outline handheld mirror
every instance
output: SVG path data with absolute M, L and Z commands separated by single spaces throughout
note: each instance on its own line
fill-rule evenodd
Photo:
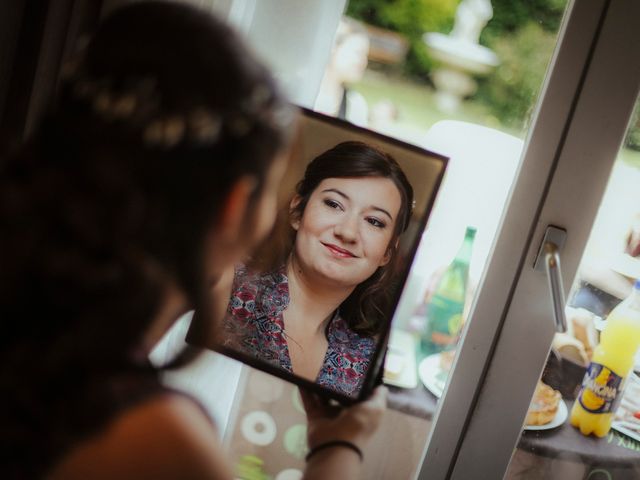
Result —
M 334 118 L 300 108 L 297 137 L 294 143 L 288 169 L 279 191 L 280 208 L 274 229 L 265 242 L 244 262 L 238 265 L 213 289 L 210 312 L 196 312 L 187 337 L 188 343 L 217 351 L 255 367 L 345 403 L 365 398 L 380 380 L 391 322 L 447 164 L 446 157 Z

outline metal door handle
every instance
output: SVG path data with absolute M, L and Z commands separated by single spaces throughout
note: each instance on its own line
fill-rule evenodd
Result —
M 549 226 L 546 231 L 534 267 L 537 271 L 543 269 L 546 271 L 554 315 L 556 331 L 563 333 L 567 331 L 567 323 L 565 313 L 565 300 L 561 274 L 559 250 L 564 244 L 566 237 L 566 230 L 557 227 Z

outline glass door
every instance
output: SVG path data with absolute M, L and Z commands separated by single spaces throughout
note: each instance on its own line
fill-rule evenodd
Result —
M 640 238 L 638 234 L 640 230 L 640 156 L 636 142 L 638 101 L 623 144 L 613 164 L 604 195 L 601 202 L 574 280 L 563 308 L 567 324 L 567 332 L 555 333 L 548 359 L 528 410 L 523 430 L 506 475 L 508 480 L 569 478 L 608 479 L 634 479 L 640 476 L 640 394 L 640 354 L 634 358 L 633 344 L 624 351 L 624 340 L 635 333 L 633 327 L 616 336 L 613 309 L 632 293 L 634 280 L 640 278 Z M 600 438 L 593 434 L 586 436 L 570 423 L 575 408 L 587 414 L 579 420 L 586 429 L 607 417 L 607 413 L 594 413 L 608 410 L 612 405 L 612 428 Z M 614 322 L 614 331 L 607 331 L 607 338 L 614 337 L 610 347 L 606 347 L 603 355 L 598 347 L 601 342 L 603 328 Z M 588 393 L 581 392 L 586 372 L 592 361 L 593 383 Z M 631 373 L 617 371 L 618 358 L 634 364 Z M 618 385 L 617 373 L 627 376 L 626 384 Z M 608 400 L 615 396 L 619 399 L 617 405 Z
M 640 84 L 640 64 L 636 55 L 640 44 L 640 5 L 631 1 L 575 2 L 566 23 L 562 43 L 557 52 L 526 148 L 521 168 L 482 286 L 476 299 L 465 343 L 446 395 L 468 396 L 469 410 L 457 410 L 446 400 L 439 413 L 419 478 L 502 478 L 514 457 L 506 478 L 612 478 L 604 467 L 628 471 L 614 478 L 636 478 L 638 470 L 638 451 L 631 452 L 631 467 L 624 451 L 626 447 L 637 448 L 628 438 L 586 439 L 577 449 L 574 444 L 583 439 L 567 426 L 558 425 L 558 432 L 526 434 L 519 440 L 536 384 L 546 365 L 553 370 L 554 360 L 549 354 L 555 331 L 554 312 L 546 274 L 533 268 L 548 226 L 560 227 L 567 234 L 560 252 L 562 269 L 561 290 L 567 291 L 575 276 L 612 169 L 611 182 L 621 180 L 619 163 L 614 165 L 636 101 Z M 543 473 L 538 462 L 521 469 L 522 452 L 541 458 L 549 454 L 557 461 L 557 469 Z M 488 354 L 477 384 L 471 380 L 468 360 L 486 347 Z M 561 91 L 565 80 L 570 78 L 569 65 L 578 55 L 586 55 L 571 93 Z M 477 342 L 475 329 L 483 324 L 497 327 L 494 340 L 490 346 Z M 611 441 L 624 447 L 609 458 L 597 458 L 588 466 L 596 451 L 602 452 Z M 463 424 L 459 437 L 451 443 L 446 443 L 451 422 Z M 625 160 L 623 180 L 633 179 L 635 170 L 626 170 L 633 161 Z M 555 109 L 567 96 L 572 98 L 565 114 Z M 553 441 L 566 434 L 564 445 L 551 454 Z M 608 211 L 604 217 L 624 216 L 624 211 Z M 438 468 L 438 476 L 432 477 L 432 464 Z M 610 188 L 622 190 L 621 184 L 610 183 Z M 557 388 L 572 391 L 561 383 Z M 624 150 L 621 155 L 635 157 Z
M 420 298 L 424 293 L 424 281 L 454 254 L 449 247 L 461 242 L 465 227 L 472 224 L 478 227 L 474 261 L 469 268 L 481 294 L 486 290 L 486 307 L 497 309 L 504 305 L 512 279 L 523 247 L 521 240 L 499 256 L 505 260 L 493 281 L 482 280 L 482 272 L 490 258 L 503 211 L 513 187 L 523 190 L 516 202 L 519 208 L 531 209 L 531 215 L 522 217 L 514 234 L 524 234 L 523 226 L 533 223 L 533 213 L 540 200 L 552 162 L 538 161 L 537 156 L 553 158 L 562 140 L 564 126 L 568 122 L 603 11 L 604 2 L 590 2 L 577 8 L 563 1 L 553 2 L 558 21 L 549 25 L 541 45 L 534 43 L 516 52 L 523 57 L 535 53 L 537 62 L 542 65 L 538 82 L 527 91 L 525 106 L 518 125 L 503 126 L 482 109 L 465 110 L 465 92 L 455 101 L 431 87 L 419 87 L 395 76 L 392 82 L 380 81 L 380 77 L 393 77 L 394 63 L 370 69 L 360 83 L 348 78 L 342 97 L 347 97 L 345 118 L 349 120 L 454 157 L 456 168 L 451 170 L 432 216 L 421 249 L 424 255 L 416 261 L 414 280 L 406 290 L 406 297 Z M 450 383 L 441 392 L 440 402 L 419 382 L 412 388 L 393 388 L 390 400 L 392 410 L 367 455 L 366 478 L 411 478 L 419 469 L 420 456 L 435 420 L 424 465 L 428 478 L 445 478 L 454 460 L 458 444 L 464 433 L 465 421 L 473 404 L 474 394 L 481 384 L 483 370 L 500 326 L 500 315 L 469 316 Z M 248 456 L 260 458 L 260 471 L 276 475 L 286 467 L 299 470 L 304 445 L 294 441 L 283 449 L 277 433 L 268 445 L 258 446 L 240 431 L 231 433 L 230 443 L 242 469 Z M 421 15 L 430 16 L 436 11 L 451 8 L 452 40 L 479 46 L 481 29 L 489 24 L 491 2 L 434 2 L 422 2 Z M 301 432 L 302 414 L 289 406 L 292 394 L 280 392 L 268 411 L 277 432 Z M 340 61 L 353 62 L 340 47 L 357 44 L 364 25 L 353 26 L 349 20 L 338 26 L 332 53 L 339 58 L 327 60 L 328 68 L 338 69 Z M 369 42 L 369 58 L 372 64 L 391 50 L 388 43 L 398 37 L 365 25 Z M 259 409 L 254 398 L 265 398 L 250 391 L 260 382 L 252 375 L 247 382 L 247 393 L 239 392 L 238 426 L 252 419 L 251 414 Z M 345 12 L 364 22 L 377 16 L 370 8 L 356 8 L 360 2 L 349 1 Z M 278 49 L 269 48 L 266 36 L 262 37 L 261 51 L 284 57 L 278 38 L 287 35 L 286 28 L 271 36 Z M 438 112 L 425 120 L 415 120 L 425 98 L 432 98 Z M 321 101 L 321 95 L 332 90 L 321 85 L 315 106 L 326 113 L 341 102 Z M 529 25 L 521 35 L 496 43 L 496 51 L 506 43 L 530 41 L 530 32 L 538 27 Z M 494 12 L 497 20 L 509 17 L 510 2 L 495 2 Z M 286 71 L 304 71 L 296 65 L 283 66 L 273 61 L 277 75 L 286 79 Z M 515 65 L 526 66 L 526 61 L 515 62 L 508 57 L 510 50 L 504 48 L 506 77 Z M 550 63 L 555 66 L 546 86 L 542 89 L 545 68 Z M 396 325 L 411 332 L 410 319 L 395 318 Z M 542 22 L 548 12 L 533 12 L 533 23 Z M 528 129 L 530 154 L 521 155 Z M 529 112 L 537 98 L 541 102 L 533 117 Z M 351 44 L 342 38 L 350 28 L 353 32 Z M 533 184 L 527 175 L 533 171 L 541 177 Z M 451 30 L 451 26 L 432 24 L 434 30 Z M 551 56 L 555 42 L 560 42 L 556 56 L 553 62 Z M 412 357 L 415 347 L 403 347 L 402 351 Z M 387 105 L 398 109 L 397 119 L 391 110 L 379 109 Z M 264 17 L 252 19 L 251 32 Z M 564 27 L 558 31 L 566 7 L 567 11 Z M 278 381 L 271 379 L 267 387 L 283 390 L 272 386 Z M 394 449 L 389 449 L 389 439 L 393 439 Z M 332 114 L 341 115 L 340 107 Z M 393 12 L 386 11 L 388 20 Z

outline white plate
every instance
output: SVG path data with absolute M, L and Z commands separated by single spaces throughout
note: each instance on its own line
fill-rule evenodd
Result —
M 425 387 L 438 398 L 441 397 L 445 387 L 448 373 L 440 367 L 440 354 L 433 354 L 422 360 L 418 368 L 418 373 L 421 380 Z M 523 429 L 532 431 L 539 430 L 546 430 L 555 428 L 563 424 L 568 417 L 568 410 L 566 404 L 561 400 L 558 405 L 558 409 L 555 416 L 552 421 L 544 425 L 526 425 Z
M 552 429 L 558 427 L 563 424 L 566 420 L 568 416 L 568 410 L 565 402 L 561 400 L 558 405 L 558 409 L 555 416 L 552 421 L 546 424 L 542 425 L 525 425 L 524 430 L 535 431 Z
M 444 390 L 448 374 L 449 373 L 440 367 L 440 353 L 428 356 L 421 361 L 418 368 L 418 375 L 425 387 L 438 398 L 440 398 Z

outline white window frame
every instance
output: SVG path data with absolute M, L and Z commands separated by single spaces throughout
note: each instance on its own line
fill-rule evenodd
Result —
M 545 274 L 533 270 L 533 264 L 547 225 L 559 225 L 568 231 L 567 241 L 561 254 L 565 292 L 572 283 L 614 161 L 618 153 L 640 87 L 640 3 L 632 0 L 577 0 L 568 7 L 554 57 L 533 118 L 517 178 L 475 300 L 463 344 L 436 415 L 418 477 L 424 479 L 503 478 L 518 441 L 533 391 L 544 366 L 554 333 L 552 307 Z

